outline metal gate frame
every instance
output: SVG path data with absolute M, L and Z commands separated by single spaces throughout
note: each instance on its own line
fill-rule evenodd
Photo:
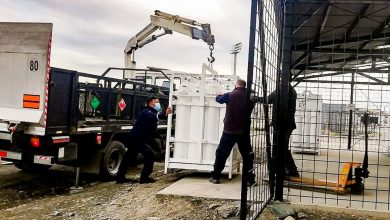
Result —
M 307 53 L 327 53 L 356 54 L 358 55 L 336 60 L 326 63 L 322 61 L 316 61 L 324 65 L 329 64 L 355 61 L 361 63 L 364 56 L 357 58 L 360 51 L 365 54 L 388 57 L 388 50 L 376 51 L 370 49 L 362 50 L 373 40 L 385 37 L 387 41 L 389 32 L 383 31 L 387 26 L 390 17 L 386 14 L 382 15 L 380 24 L 372 27 L 374 33 L 355 36 L 350 35 L 358 24 L 359 19 L 364 16 L 365 11 L 369 8 L 369 4 L 375 4 L 390 5 L 387 1 L 355 1 L 335 2 L 342 4 L 366 4 L 361 7 L 345 33 L 344 40 L 337 38 L 336 44 L 348 43 L 345 39 L 353 40 L 359 42 L 360 50 L 349 49 L 344 45 L 337 48 L 325 48 L 317 49 L 317 47 L 325 46 L 323 42 L 299 45 L 294 44 L 292 34 L 295 20 L 286 18 L 288 4 L 302 3 L 331 4 L 327 1 L 309 0 L 296 1 L 292 0 L 252 0 L 247 82 L 248 86 L 248 107 L 254 95 L 265 100 L 272 91 L 277 91 L 278 102 L 274 106 L 267 104 L 256 104 L 251 116 L 252 121 L 251 130 L 251 141 L 254 151 L 255 162 L 253 171 L 244 166 L 243 172 L 240 219 L 254 219 L 258 218 L 271 199 L 283 200 L 284 171 L 285 153 L 289 143 L 285 143 L 282 137 L 286 136 L 286 131 L 282 129 L 287 116 L 281 113 L 288 111 L 288 89 L 290 81 L 298 82 L 295 86 L 301 82 L 351 84 L 350 101 L 354 101 L 354 95 L 353 86 L 358 84 L 382 86 L 390 84 L 388 81 L 383 81 L 387 77 L 377 78 L 357 71 L 353 72 L 350 81 L 343 81 L 315 80 L 311 78 L 330 77 L 340 75 L 339 73 L 315 74 L 316 71 L 336 70 L 344 74 L 344 68 L 321 66 L 315 67 L 309 66 L 311 58 L 305 60 Z M 358 202 L 367 203 L 376 207 L 380 205 L 389 207 L 389 199 L 381 202 L 359 201 L 351 197 L 344 199 L 338 196 L 330 198 L 338 202 L 346 199 L 349 203 Z M 351 150 L 352 111 L 348 110 L 349 120 L 347 150 Z M 248 173 L 256 173 L 258 187 L 247 186 Z M 389 179 L 388 174 L 382 175 L 376 173 L 377 182 Z M 300 69 L 296 68 L 297 72 L 291 77 L 291 68 L 303 61 L 308 61 L 298 65 Z M 325 13 L 322 19 L 322 24 L 328 18 L 329 8 L 321 12 Z M 388 192 L 388 188 L 381 190 L 369 188 L 377 193 Z M 294 51 L 306 52 L 305 56 L 293 55 Z M 358 81 L 357 75 L 364 77 L 372 81 Z M 369 13 L 374 14 L 384 9 L 379 8 Z M 368 73 L 378 71 L 378 67 L 372 69 Z M 335 39 L 334 35 L 333 41 L 329 39 L 326 43 L 331 44 Z M 313 8 L 312 14 L 317 13 L 318 9 Z M 314 200 L 314 193 L 308 197 Z M 294 56 L 298 58 L 292 65 Z M 309 19 L 305 18 L 303 25 Z M 330 197 L 325 192 L 325 198 Z M 388 74 L 379 69 L 381 73 Z M 371 88 L 365 88 L 367 92 Z M 278 38 L 275 48 L 275 41 Z M 381 98 L 381 102 L 386 103 Z M 273 122 L 271 127 L 271 117 Z M 379 168 L 379 164 L 375 164 Z
M 284 197 L 291 201 L 303 204 L 347 207 L 352 209 L 389 212 L 390 208 L 390 160 L 385 153 L 385 149 L 390 149 L 389 140 L 390 127 L 388 120 L 390 101 L 388 95 L 390 87 L 389 73 L 390 59 L 389 41 L 390 37 L 390 1 L 372 0 L 338 0 L 334 1 L 320 0 L 285 0 L 286 15 L 283 60 L 286 71 L 290 67 L 294 86 L 298 94 L 305 96 L 301 101 L 305 107 L 314 102 L 314 107 L 307 107 L 299 114 L 303 119 L 297 121 L 297 126 L 302 128 L 294 137 L 303 137 L 302 142 L 317 145 L 312 147 L 305 147 L 297 141 L 291 145 L 301 178 L 317 181 L 309 183 L 301 180 L 286 181 Z M 352 183 L 344 184 L 342 180 L 346 172 L 351 175 Z M 307 132 L 317 126 L 321 126 L 319 133 Z M 367 123 L 374 128 L 365 136 Z M 331 187 L 332 183 L 342 183 L 341 188 Z M 360 170 L 353 170 L 350 164 L 358 164 Z M 368 123 L 364 118 L 367 112 L 369 117 Z M 314 115 L 314 111 L 322 113 Z M 309 154 L 311 149 L 317 149 Z M 362 179 L 363 175 L 370 177 Z M 324 182 L 326 187 L 320 187 Z M 301 152 L 304 147 L 306 152 Z
M 283 168 L 284 154 L 278 152 L 284 152 L 283 148 L 284 144 L 280 144 L 278 137 L 283 137 L 285 131 L 271 127 L 271 112 L 279 113 L 272 118 L 275 120 L 275 127 L 282 123 L 284 116 L 280 114 L 281 111 L 276 111 L 277 106 L 273 106 L 268 103 L 261 104 L 253 102 L 253 97 L 259 97 L 266 101 L 268 96 L 274 91 L 281 97 L 288 97 L 289 72 L 285 71 L 285 75 L 281 70 L 282 64 L 283 40 L 284 6 L 284 1 L 276 0 L 252 0 L 251 10 L 248 64 L 247 85 L 248 91 L 247 95 L 248 109 L 252 110 L 249 106 L 254 106 L 251 116 L 251 127 L 250 131 L 251 143 L 254 153 L 254 162 L 253 171 L 244 166 L 243 171 L 241 195 L 241 204 L 240 219 L 257 219 L 269 202 L 274 198 L 278 200 L 283 200 L 283 183 L 284 175 Z M 249 173 L 255 173 L 257 186 L 248 186 L 247 182 Z M 288 108 L 286 100 L 278 99 L 279 102 L 278 107 L 282 110 Z M 277 167 L 273 165 L 277 163 Z

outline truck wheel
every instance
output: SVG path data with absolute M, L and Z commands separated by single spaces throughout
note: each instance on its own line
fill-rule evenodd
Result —
M 120 142 L 116 141 L 114 141 L 110 143 L 105 152 L 103 160 L 101 165 L 101 169 L 100 174 L 103 179 L 113 179 L 116 175 L 118 171 L 121 162 L 124 157 L 126 150 L 125 146 Z
M 39 164 L 29 163 L 22 161 L 16 161 L 12 163 L 17 167 L 17 168 L 22 170 L 26 172 L 37 173 L 44 172 L 48 171 L 51 167 L 51 165 L 47 165 Z

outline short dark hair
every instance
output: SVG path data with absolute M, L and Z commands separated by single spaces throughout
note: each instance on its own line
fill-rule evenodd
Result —
M 155 96 L 151 96 L 153 97 L 149 97 L 146 102 L 146 103 L 148 106 L 150 102 L 155 99 L 159 99 Z
M 244 80 L 240 79 L 238 79 L 236 83 L 238 86 L 242 87 L 246 87 L 246 82 Z

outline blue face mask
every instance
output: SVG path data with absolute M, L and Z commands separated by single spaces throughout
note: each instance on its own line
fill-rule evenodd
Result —
M 155 108 L 159 113 L 161 111 L 161 107 L 160 103 L 155 103 L 154 109 Z

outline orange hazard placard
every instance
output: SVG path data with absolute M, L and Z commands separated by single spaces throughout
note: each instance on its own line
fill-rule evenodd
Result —
M 28 108 L 39 109 L 40 103 L 40 97 L 41 96 L 37 95 L 24 94 L 23 97 L 23 108 Z

